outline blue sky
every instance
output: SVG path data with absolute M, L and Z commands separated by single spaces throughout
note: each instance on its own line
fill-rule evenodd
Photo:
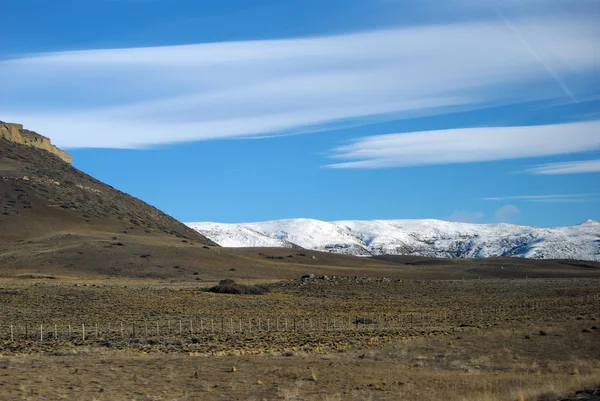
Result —
M 243 222 L 299 217 L 327 220 L 355 219 L 432 218 L 482 223 L 507 222 L 544 226 L 573 225 L 588 219 L 600 220 L 600 24 L 600 3 L 593 0 L 413 1 L 405 0 L 235 1 L 204 2 L 181 0 L 7 0 L 3 5 L 3 39 L 0 43 L 0 120 L 18 122 L 45 135 L 73 154 L 75 166 L 110 184 L 155 205 L 183 221 Z

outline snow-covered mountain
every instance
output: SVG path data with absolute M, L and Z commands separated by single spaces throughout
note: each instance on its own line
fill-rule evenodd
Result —
M 544 228 L 506 224 L 477 224 L 450 222 L 435 220 L 382 220 L 362 221 L 354 220 L 327 222 L 310 219 L 290 219 L 253 223 L 234 224 L 214 223 L 186 223 L 192 228 L 220 245 L 228 247 L 298 247 L 315 250 L 364 256 L 375 255 L 412 255 L 449 258 L 511 256 L 541 259 L 575 259 L 600 261 L 600 222 L 590 220 L 573 227 Z

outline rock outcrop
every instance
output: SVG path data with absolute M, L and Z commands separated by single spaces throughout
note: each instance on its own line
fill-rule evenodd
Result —
M 57 156 L 66 163 L 72 164 L 72 159 L 71 155 L 53 145 L 52 144 L 49 138 L 45 137 L 34 132 L 23 128 L 23 124 L 7 123 L 0 121 L 0 137 L 12 142 L 42 149 Z

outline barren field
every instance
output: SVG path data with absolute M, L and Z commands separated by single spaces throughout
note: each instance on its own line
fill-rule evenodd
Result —
M 272 292 L 261 295 L 217 294 L 204 291 L 216 282 L 173 282 L 148 279 L 122 279 L 103 277 L 79 279 L 4 278 L 0 283 L 1 326 L 0 399 L 211 400 L 365 400 L 518 400 L 562 400 L 575 391 L 600 386 L 600 278 L 584 277 L 558 278 L 510 278 L 454 280 L 420 280 L 341 276 L 266 282 Z

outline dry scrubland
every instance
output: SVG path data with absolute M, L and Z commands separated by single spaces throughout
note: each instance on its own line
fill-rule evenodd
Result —
M 17 143 L 0 138 L 0 400 L 387 400 L 558 400 L 566 398 L 598 401 L 599 396 L 568 393 L 580 389 L 596 389 L 600 384 L 600 263 L 558 260 L 540 261 L 505 258 L 478 260 L 443 260 L 398 256 L 362 258 L 296 249 L 224 249 L 151 206 L 98 181 L 43 150 Z M 235 279 L 241 284 L 268 285 L 271 292 L 263 295 L 217 294 L 203 291 L 222 279 Z M 342 278 L 291 280 L 308 273 Z
M 103 278 L 73 279 L 41 279 L 5 278 L 0 281 L 1 326 L 0 399 L 92 399 L 219 400 L 226 399 L 273 400 L 399 400 L 557 400 L 566 398 L 572 391 L 600 386 L 600 278 L 591 278 L 588 271 L 586 277 L 521 279 L 412 280 L 349 278 L 295 280 L 269 283 L 271 293 L 262 295 L 215 294 L 203 291 L 211 282 L 160 282 L 156 280 Z M 89 329 L 84 341 L 81 336 L 82 323 Z M 67 325 L 72 324 L 72 337 L 68 336 Z M 40 342 L 40 324 L 45 330 Z M 14 342 L 9 338 L 12 323 Z M 53 337 L 56 324 L 58 339 Z

